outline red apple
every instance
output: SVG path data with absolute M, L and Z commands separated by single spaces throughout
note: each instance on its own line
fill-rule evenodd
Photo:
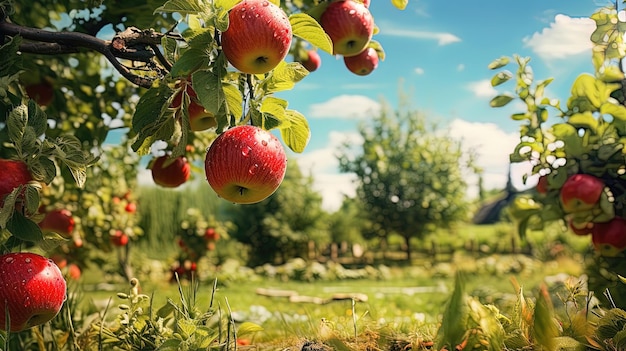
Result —
M 352 56 L 356 55 L 363 51 L 370 41 L 373 35 L 374 25 L 374 21 L 368 8 L 361 3 L 351 0 L 339 0 L 330 3 L 321 15 L 320 24 L 324 30 L 329 36 L 333 43 L 333 51 L 334 55 Z
M 0 168 L 2 171 L 2 175 L 0 178 L 0 206 L 2 206 L 4 202 L 4 198 L 12 192 L 16 188 L 22 185 L 25 185 L 32 180 L 33 180 L 28 167 L 23 161 L 17 160 L 0 159 Z
M 614 217 L 611 221 L 603 223 L 595 223 L 592 230 L 592 240 L 594 248 L 601 256 L 613 257 L 617 256 L 626 249 L 626 220 L 620 217 Z
M 358 54 L 354 56 L 344 57 L 344 62 L 349 71 L 355 74 L 362 76 L 368 75 L 377 68 L 379 60 L 378 54 L 375 49 L 371 48 L 366 48 L 365 50 Z
M 66 298 L 66 283 L 59 268 L 52 260 L 34 253 L 21 252 L 19 253 L 10 253 L 0 256 L 0 329 L 15 332 L 21 331 L 47 322 L 58 314 Z M 10 328 L 6 324 L 7 316 L 10 323 Z
M 190 166 L 186 158 L 182 156 L 175 158 L 170 158 L 168 155 L 164 155 L 153 160 L 151 167 L 152 178 L 156 184 L 165 187 L 175 188 L 185 183 L 189 179 L 191 170 Z
M 213 114 L 205 110 L 205 109 L 199 102 L 195 90 L 187 83 L 185 89 L 190 99 L 188 110 L 190 129 L 193 131 L 201 131 L 212 128 L 217 127 L 217 122 Z M 182 92 L 178 92 L 174 97 L 170 106 L 175 109 L 180 107 L 182 102 Z
M 111 234 L 110 240 L 113 245 L 118 247 L 122 247 L 127 245 L 129 241 L 129 236 L 120 230 L 116 230 L 112 236 Z
M 68 265 L 67 270 L 67 276 L 73 280 L 79 280 L 82 274 L 82 271 L 80 267 L 76 264 L 72 263 Z
M 564 211 L 568 213 L 589 210 L 595 207 L 598 203 L 605 187 L 604 183 L 600 178 L 587 174 L 576 174 L 569 177 L 562 186 L 560 192 L 560 198 Z
M 211 228 L 207 228 L 205 232 L 204 238 L 209 241 L 214 241 L 219 240 L 220 235 L 219 234 L 215 229 L 216 228 L 209 227 Z
M 272 133 L 257 127 L 249 125 L 244 125 L 231 128 L 218 136 L 211 145 L 207 153 L 205 161 L 205 171 L 209 184 L 219 196 L 229 201 L 240 204 L 249 204 L 259 202 L 265 199 L 275 192 L 283 180 L 286 170 L 287 158 L 283 147 L 279 140 Z
M 368 8 L 370 7 L 371 0 L 363 0 L 362 2 L 365 7 Z
M 537 192 L 540 194 L 547 194 L 548 190 L 548 181 L 547 176 L 544 175 L 539 177 L 536 187 Z
M 300 61 L 303 66 L 310 72 L 316 71 L 321 65 L 321 58 L 319 54 L 316 50 L 308 50 L 307 53 L 307 57 L 303 59 Z
M 73 231 L 75 227 L 75 221 L 72 215 L 72 212 L 66 209 L 55 209 L 46 213 L 45 217 L 39 224 L 40 228 L 45 232 L 54 232 L 66 238 L 70 238 Z
M 25 90 L 28 96 L 35 101 L 38 105 L 42 106 L 46 106 L 50 105 L 53 100 L 54 96 L 54 87 L 49 82 L 44 80 L 38 83 L 32 84 L 25 86 Z
M 229 15 L 229 28 L 221 34 L 222 50 L 227 59 L 235 68 L 244 73 L 255 74 L 264 74 L 276 67 L 286 56 L 290 48 L 292 40 L 292 29 L 288 18 L 284 11 L 268 0 L 243 0 L 231 9 Z
M 137 204 L 133 202 L 129 202 L 125 207 L 125 211 L 132 214 L 136 212 L 137 208 L 136 205 Z

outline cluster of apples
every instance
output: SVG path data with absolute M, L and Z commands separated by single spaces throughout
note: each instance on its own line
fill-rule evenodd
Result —
M 241 72 L 251 74 L 264 74 L 275 68 L 289 53 L 292 42 L 292 29 L 289 19 L 283 10 L 267 0 L 242 0 L 229 11 L 229 28 L 221 34 L 221 44 L 223 52 L 230 64 Z M 374 20 L 368 8 L 369 1 L 361 2 L 354 0 L 335 0 L 328 4 L 318 20 L 321 26 L 333 42 L 333 55 L 342 55 L 347 68 L 352 72 L 359 75 L 367 75 L 377 67 L 379 59 L 377 51 L 369 46 L 374 30 Z M 320 67 L 321 60 L 316 50 L 309 50 L 299 61 L 311 72 Z
M 601 178 L 588 174 L 574 174 L 568 178 L 558 191 L 560 202 L 570 229 L 577 235 L 591 235 L 592 242 L 596 252 L 603 256 L 614 257 L 621 255 L 626 248 L 626 219 L 616 216 L 613 201 L 613 197 L 610 190 Z M 540 176 L 536 189 L 541 194 L 548 194 L 549 190 L 547 176 Z
M 181 253 L 174 264 L 170 269 L 171 275 L 170 282 L 176 282 L 176 275 L 179 279 L 184 278 L 190 280 L 197 270 L 197 262 L 199 258 L 205 256 L 210 251 L 214 251 L 216 248 L 216 243 L 220 238 L 221 236 L 217 228 L 210 226 L 205 229 L 203 236 L 200 236 L 188 233 L 181 235 L 178 239 L 178 245 L 181 250 Z

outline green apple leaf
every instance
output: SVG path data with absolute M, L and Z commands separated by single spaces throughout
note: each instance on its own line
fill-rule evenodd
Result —
M 185 77 L 195 71 L 199 68 L 208 66 L 209 60 L 205 52 L 206 51 L 202 49 L 192 48 L 185 51 L 177 61 L 173 65 L 171 71 L 171 75 L 174 77 Z
M 568 118 L 568 123 L 572 125 L 576 128 L 583 128 L 591 130 L 595 132 L 598 126 L 598 122 L 590 111 L 586 111 L 581 113 L 576 113 L 572 115 Z
M 384 61 L 386 54 L 385 56 L 385 52 L 382 46 L 379 42 L 374 40 L 370 40 L 370 42 L 368 45 L 368 47 L 370 47 L 376 50 L 378 57 L 380 61 Z
M 400 10 L 404 10 L 408 4 L 408 0 L 393 0 L 391 1 L 393 5 L 394 6 Z
M 289 109 L 285 111 L 285 116 L 288 122 L 288 126 L 284 128 L 280 128 L 282 138 L 287 146 L 293 151 L 297 153 L 302 153 L 306 147 L 311 137 L 311 132 L 307 121 L 304 115 L 303 115 L 297 111 Z
M 9 219 L 6 224 L 6 228 L 12 235 L 21 240 L 29 242 L 35 242 L 43 240 L 43 234 L 39 226 L 34 222 L 26 217 L 18 211 L 14 211 L 12 216 Z
M 608 114 L 612 116 L 616 119 L 623 121 L 626 121 L 626 107 L 612 103 L 603 103 L 599 111 L 603 114 Z
M 218 115 L 223 106 L 226 101 L 221 78 L 212 71 L 208 70 L 200 70 L 192 74 L 192 84 L 196 92 L 201 105 L 208 111 L 216 115 Z
M 563 141 L 569 157 L 578 157 L 582 155 L 585 151 L 582 143 L 582 139 L 579 137 L 578 132 L 576 128 L 570 124 L 566 123 L 560 123 L 552 126 L 551 131 L 555 139 Z
M 227 11 L 231 9 L 242 0 L 215 0 L 214 3 L 215 8 L 222 9 L 226 10 Z
M 501 68 L 505 66 L 510 62 L 510 58 L 505 56 L 503 56 L 491 62 L 488 66 L 489 70 L 493 70 Z
M 135 140 L 131 148 L 140 155 L 145 155 L 149 153 L 152 143 L 158 140 L 170 140 L 173 133 L 173 121 L 174 123 L 173 112 L 169 108 L 172 96 L 172 91 L 166 84 L 150 88 L 140 99 L 137 105 L 132 121 L 132 129 L 137 135 Z
M 243 97 L 237 86 L 229 83 L 224 83 L 222 87 L 229 113 L 237 118 L 241 117 L 243 114 Z
M 204 11 L 204 7 L 200 4 L 198 0 L 169 0 L 164 4 L 156 9 L 152 14 L 161 13 L 179 13 L 183 15 L 200 13 Z
M 505 94 L 503 95 L 499 95 L 493 98 L 490 102 L 490 106 L 493 107 L 502 107 L 506 105 L 514 99 L 514 97 L 510 95 Z
M 270 130 L 281 126 L 283 121 L 272 114 L 268 113 L 264 113 L 256 109 L 252 109 L 249 111 L 252 124 L 266 130 Z
M 309 73 L 302 65 L 296 62 L 287 63 L 283 59 L 272 72 L 271 74 L 264 83 L 264 89 L 266 93 L 271 93 L 293 89 L 294 85 L 308 75 Z
M 289 20 L 291 24 L 293 35 L 307 41 L 314 46 L 332 55 L 333 48 L 333 44 L 330 38 L 326 33 L 318 22 L 311 16 L 305 13 L 297 13 L 289 16 Z
M 285 100 L 271 96 L 264 98 L 259 109 L 260 112 L 264 113 L 268 113 L 272 115 L 279 120 L 285 119 L 285 111 L 289 103 Z
M 504 71 L 499 72 L 491 78 L 491 85 L 494 87 L 502 84 L 510 80 L 513 76 L 511 72 L 506 70 Z

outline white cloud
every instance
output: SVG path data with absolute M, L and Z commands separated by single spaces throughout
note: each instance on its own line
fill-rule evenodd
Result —
M 377 114 L 381 107 L 380 103 L 368 97 L 360 95 L 340 95 L 321 103 L 311 104 L 308 116 L 319 118 L 361 118 L 369 116 L 373 114 Z
M 419 75 L 423 75 L 425 72 L 423 68 L 419 67 L 418 67 L 414 69 L 414 72 Z
M 523 39 L 525 46 L 530 48 L 539 56 L 544 60 L 559 59 L 567 58 L 573 55 L 584 53 L 588 53 L 592 46 L 590 36 L 595 29 L 595 24 L 593 20 L 589 18 L 574 18 L 559 14 L 554 17 L 554 22 L 550 23 L 550 27 L 544 28 L 541 32 L 537 32 L 532 35 Z
M 449 125 L 451 137 L 461 141 L 465 148 L 473 149 L 477 155 L 476 164 L 484 170 L 483 176 L 484 186 L 489 189 L 503 189 L 507 181 L 509 165 L 509 156 L 519 142 L 519 133 L 508 133 L 499 128 L 496 124 L 492 123 L 469 122 L 461 119 L 455 119 Z M 522 179 L 523 175 L 531 172 L 531 166 L 528 164 L 515 164 L 511 166 L 511 174 L 513 185 L 520 190 L 532 184 L 524 185 Z M 477 193 L 477 180 L 475 177 L 469 179 L 471 186 L 468 196 L 475 196 Z
M 459 71 L 460 72 L 465 70 L 465 66 L 464 64 L 461 64 L 457 65 L 457 71 Z
M 492 98 L 498 94 L 497 90 L 492 86 L 489 79 L 486 79 L 478 81 L 472 82 L 467 85 L 468 89 L 473 92 L 476 97 L 483 97 Z
M 380 29 L 380 35 L 400 37 L 412 39 L 425 40 L 436 40 L 439 46 L 443 46 L 462 41 L 459 37 L 451 33 L 445 32 L 436 32 L 416 30 L 395 27 L 394 23 L 388 22 L 383 22 L 379 24 Z

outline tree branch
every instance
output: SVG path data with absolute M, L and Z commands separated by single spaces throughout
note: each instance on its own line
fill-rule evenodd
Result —
M 56 32 L 22 26 L 8 22 L 0 18 L 0 35 L 14 36 L 18 35 L 31 42 L 23 43 L 20 47 L 20 52 L 52 55 L 74 53 L 80 52 L 80 48 L 98 52 L 104 56 L 122 76 L 138 86 L 149 88 L 152 84 L 154 78 L 137 75 L 119 62 L 118 58 L 149 63 L 154 63 L 153 58 L 162 56 L 156 53 L 155 49 L 160 42 L 163 34 L 150 30 L 143 31 L 133 27 L 128 28 L 123 32 L 117 33 L 111 41 L 103 40 L 91 35 L 77 32 Z

